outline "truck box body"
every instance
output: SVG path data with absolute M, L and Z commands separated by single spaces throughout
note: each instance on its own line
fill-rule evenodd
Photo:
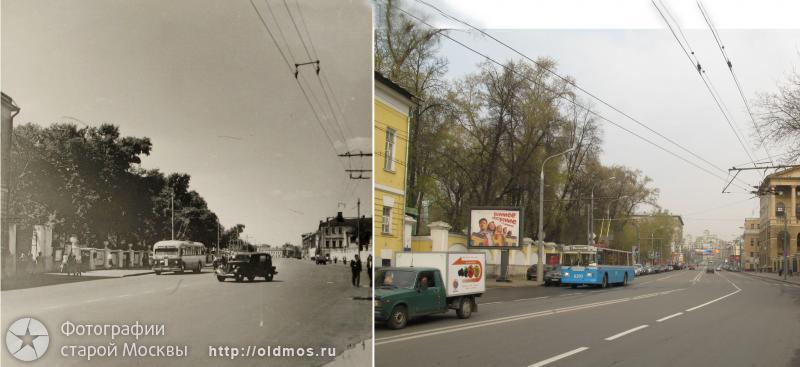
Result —
M 484 252 L 469 253 L 465 252 L 397 252 L 395 258 L 396 267 L 429 267 L 439 269 L 446 285 L 446 296 L 451 297 L 485 293 L 485 287 L 486 257 Z

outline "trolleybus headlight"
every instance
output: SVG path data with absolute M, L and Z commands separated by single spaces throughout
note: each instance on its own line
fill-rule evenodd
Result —
M 568 277 L 569 276 L 569 272 L 564 272 L 563 276 Z
M 588 274 L 587 272 L 587 277 L 592 277 L 592 273 L 590 271 Z

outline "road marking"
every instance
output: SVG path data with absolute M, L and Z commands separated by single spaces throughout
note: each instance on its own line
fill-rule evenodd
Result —
M 511 322 L 539 317 L 580 310 L 604 306 L 634 300 L 634 298 L 624 298 L 578 305 L 540 311 L 531 313 L 508 316 L 494 319 L 432 329 L 381 338 L 375 340 L 375 346 L 432 336 L 450 333 Z M 664 295 L 685 289 L 680 287 L 680 289 L 658 292 L 653 294 L 660 295 Z
M 741 289 L 738 289 L 738 290 L 713 300 L 697 306 L 688 309 L 685 311 L 689 312 L 700 308 L 718 301 L 728 297 L 737 293 L 741 292 Z
M 494 302 L 482 303 L 478 303 L 478 305 L 487 305 L 503 303 L 503 301 L 492 301 Z
M 667 316 L 660 319 L 656 320 L 656 322 L 662 322 L 672 318 L 675 317 L 679 316 L 683 314 L 683 312 L 679 312 L 672 315 Z
M 124 294 L 116 296 L 116 298 L 120 298 L 129 297 L 133 295 L 131 294 Z
M 581 347 L 561 354 L 547 359 L 536 363 L 529 366 L 530 367 L 541 367 L 564 358 L 568 357 L 586 350 L 590 348 L 587 347 Z
M 516 299 L 510 302 L 516 302 L 529 300 L 533 300 L 549 298 L 549 296 L 540 296 L 542 297 L 526 298 L 520 299 Z
M 617 334 L 607 338 L 604 339 L 607 341 L 611 341 L 626 335 L 634 332 L 649 327 L 647 326 L 650 326 L 645 324 L 628 330 Z

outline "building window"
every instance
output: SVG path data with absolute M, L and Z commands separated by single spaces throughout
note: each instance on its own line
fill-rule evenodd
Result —
M 395 131 L 390 128 L 386 128 L 386 142 L 384 156 L 384 169 L 387 171 L 395 172 Z
M 328 240 L 326 240 L 326 248 L 330 248 L 330 241 Z
M 382 233 L 385 234 L 391 234 L 391 209 L 393 208 L 386 206 L 383 207 L 382 224 Z
M 797 204 L 795 208 L 795 217 L 800 217 L 800 204 Z
M 781 217 L 783 217 L 785 214 L 785 206 L 782 202 L 778 202 L 776 206 L 776 216 Z

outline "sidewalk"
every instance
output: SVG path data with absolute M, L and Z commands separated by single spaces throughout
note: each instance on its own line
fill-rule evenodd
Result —
M 82 276 L 69 276 L 65 273 L 39 273 L 31 274 L 3 275 L 0 279 L 0 290 L 4 291 L 70 283 L 103 279 L 109 279 L 151 274 L 154 272 L 149 269 L 112 269 L 108 270 L 99 270 L 82 272 Z
M 150 269 L 104 269 L 102 270 L 86 271 L 82 272 L 82 277 L 95 277 L 112 278 L 117 277 L 117 278 L 151 274 L 155 273 Z M 47 273 L 47 275 L 62 276 L 69 276 L 65 273 L 59 273 Z
M 754 272 L 741 272 L 741 273 L 756 277 L 778 281 L 785 282 L 797 285 L 800 285 L 800 275 L 796 274 L 788 277 L 784 280 L 783 276 L 778 276 L 778 273 Z
M 511 282 L 498 282 L 496 278 L 492 278 L 486 279 L 486 288 L 514 288 L 533 287 L 537 287 L 539 286 L 535 280 L 529 281 L 523 276 L 512 276 L 510 278 Z

